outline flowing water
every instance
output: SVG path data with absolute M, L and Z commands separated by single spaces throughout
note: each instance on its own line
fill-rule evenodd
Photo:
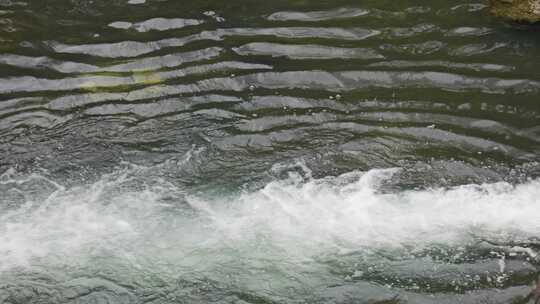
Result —
M 52 303 L 523 303 L 540 268 L 540 42 L 539 27 L 505 23 L 490 16 L 485 3 L 462 0 L 332 0 L 217 1 L 131 0 L 0 0 L 0 304 Z

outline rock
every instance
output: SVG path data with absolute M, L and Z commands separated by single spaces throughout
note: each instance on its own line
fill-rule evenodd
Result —
M 494 15 L 502 17 L 510 20 L 532 22 L 530 23 L 540 22 L 540 0 L 489 0 L 491 8 L 491 11 Z

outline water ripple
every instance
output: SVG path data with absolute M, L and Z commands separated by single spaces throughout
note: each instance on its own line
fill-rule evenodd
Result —
M 534 27 L 502 23 L 489 17 L 486 4 L 466 1 L 418 3 L 411 1 L 377 2 L 279 1 L 271 2 L 229 1 L 52 0 L 45 2 L 0 1 L 0 302 L 12 304 L 41 303 L 368 303 L 516 303 L 526 296 L 540 264 L 537 215 L 540 168 L 540 55 Z
M 109 27 L 126 30 L 131 29 L 135 30 L 139 32 L 160 31 L 175 29 L 180 29 L 189 26 L 194 26 L 203 24 L 203 20 L 175 18 L 173 19 L 161 18 L 154 18 L 141 22 L 133 23 L 121 21 L 114 22 L 109 24 Z

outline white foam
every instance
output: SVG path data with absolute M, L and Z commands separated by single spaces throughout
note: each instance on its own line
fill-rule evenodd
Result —
M 191 200 L 194 206 L 208 212 L 223 233 L 233 239 L 243 239 L 247 236 L 259 233 L 265 234 L 276 242 L 318 244 L 323 247 L 342 246 L 353 250 L 364 247 L 394 247 L 406 244 L 426 245 L 432 243 L 453 244 L 468 241 L 474 236 L 502 237 L 506 234 L 516 234 L 526 237 L 540 234 L 540 222 L 537 217 L 540 212 L 540 181 L 535 181 L 515 187 L 506 183 L 461 186 L 451 189 L 438 189 L 387 194 L 378 193 L 379 183 L 390 177 L 395 170 L 373 170 L 365 174 L 359 172 L 347 174 L 339 177 L 314 180 L 304 183 L 294 179 L 272 182 L 259 191 L 242 195 L 237 201 L 222 201 L 209 204 L 196 199 Z
M 141 188 L 129 188 L 129 183 L 140 171 L 103 177 L 99 182 L 87 186 L 65 189 L 60 186 L 43 201 L 30 201 L 0 216 L 0 271 L 15 266 L 31 266 L 36 259 L 48 259 L 60 263 L 70 263 L 70 257 L 76 260 L 105 251 L 127 256 L 149 255 L 145 258 L 160 259 L 169 254 L 192 259 L 193 251 L 218 253 L 225 248 L 237 249 L 247 255 L 263 252 L 277 252 L 289 258 L 293 256 L 307 258 L 324 253 L 355 251 L 373 248 L 400 248 L 404 246 L 427 246 L 434 243 L 461 246 L 475 237 L 504 238 L 509 236 L 530 237 L 540 234 L 540 181 L 536 180 L 515 186 L 505 183 L 463 186 L 449 189 L 415 190 L 393 193 L 380 193 L 380 184 L 392 176 L 396 169 L 349 173 L 338 177 L 315 179 L 291 173 L 289 178 L 272 182 L 259 190 L 226 198 L 206 199 L 193 195 L 187 198 L 188 204 L 163 204 L 162 197 L 180 196 L 183 192 L 165 183 Z M 197 212 L 179 212 L 191 206 Z M 2 181 L 5 185 L 10 182 L 6 176 Z M 185 263 L 197 263 L 187 259 Z

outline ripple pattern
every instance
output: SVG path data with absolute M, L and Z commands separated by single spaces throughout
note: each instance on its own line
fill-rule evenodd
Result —
M 104 198 L 118 198 L 128 188 L 160 206 L 182 200 L 181 210 L 192 213 L 185 193 L 230 188 L 261 191 L 270 181 L 285 180 L 298 173 L 305 181 L 321 181 L 353 171 L 368 171 L 375 168 L 403 168 L 373 193 L 453 187 L 465 184 L 504 183 L 504 188 L 526 183 L 533 189 L 540 172 L 540 46 L 535 27 L 505 24 L 490 17 L 485 4 L 462 0 L 426 2 L 419 7 L 417 1 L 300 1 L 280 0 L 269 2 L 235 0 L 228 3 L 216 1 L 86 0 L 0 1 L 0 175 L 0 210 L 30 210 L 36 215 L 48 215 L 46 204 L 57 201 L 60 194 L 79 199 L 70 188 L 85 183 L 105 191 L 99 201 L 100 211 L 114 215 L 118 206 Z M 471 238 L 479 243 L 465 244 L 456 252 L 444 245 L 395 253 L 391 249 L 369 248 L 371 254 L 361 255 L 354 251 L 319 255 L 296 261 L 295 272 L 314 277 L 309 289 L 298 276 L 293 290 L 286 289 L 287 281 L 274 281 L 274 293 L 254 288 L 242 267 L 249 266 L 258 276 L 289 278 L 293 275 L 284 263 L 273 269 L 257 268 L 257 255 L 230 270 L 215 264 L 216 278 L 204 275 L 207 270 L 199 266 L 200 274 L 177 279 L 173 271 L 183 271 L 129 255 L 130 249 L 114 247 L 124 253 L 94 269 L 82 269 L 71 263 L 69 271 L 47 269 L 45 253 L 31 252 L 37 258 L 36 269 L 0 272 L 0 303 L 210 303 L 301 303 L 294 294 L 311 303 L 349 303 L 351 299 L 366 299 L 365 303 L 398 303 L 406 297 L 410 303 L 506 303 L 522 296 L 538 269 L 537 245 L 531 237 L 516 245 L 498 240 Z M 100 225 L 123 236 L 128 229 L 112 217 L 93 222 L 103 214 L 63 206 L 65 213 L 87 214 L 87 226 L 47 237 L 94 235 L 90 243 L 106 247 L 118 240 L 92 225 Z M 113 174 L 128 164 L 160 171 L 123 179 Z M 136 210 L 136 215 L 150 225 L 156 225 L 153 210 Z M 112 173 L 123 187 L 108 189 L 101 176 Z M 57 213 L 44 227 L 48 229 L 65 219 Z M 106 268 L 130 269 L 124 278 Z M 0 232 L 25 230 L 19 227 L 0 225 Z M 226 272 L 236 274 L 239 282 L 227 283 Z M 301 267 L 314 261 L 321 269 L 314 270 Z M 15 212 L 0 218 L 9 221 L 20 216 Z M 105 257 L 93 254 L 91 263 L 97 264 Z M 486 275 L 503 261 L 506 268 Z M 16 248 L 16 238 L 2 242 Z M 185 270 L 194 262 L 186 255 Z M 524 193 L 523 201 L 536 200 Z M 166 244 L 170 234 L 158 239 Z M 172 231 L 187 233 L 184 226 Z M 161 177 L 162 187 L 152 184 Z M 225 246 L 213 250 L 236 250 Z M 284 163 L 288 170 L 275 169 Z M 384 263 L 372 262 L 384 256 Z M 127 247 L 129 239 L 119 239 Z

